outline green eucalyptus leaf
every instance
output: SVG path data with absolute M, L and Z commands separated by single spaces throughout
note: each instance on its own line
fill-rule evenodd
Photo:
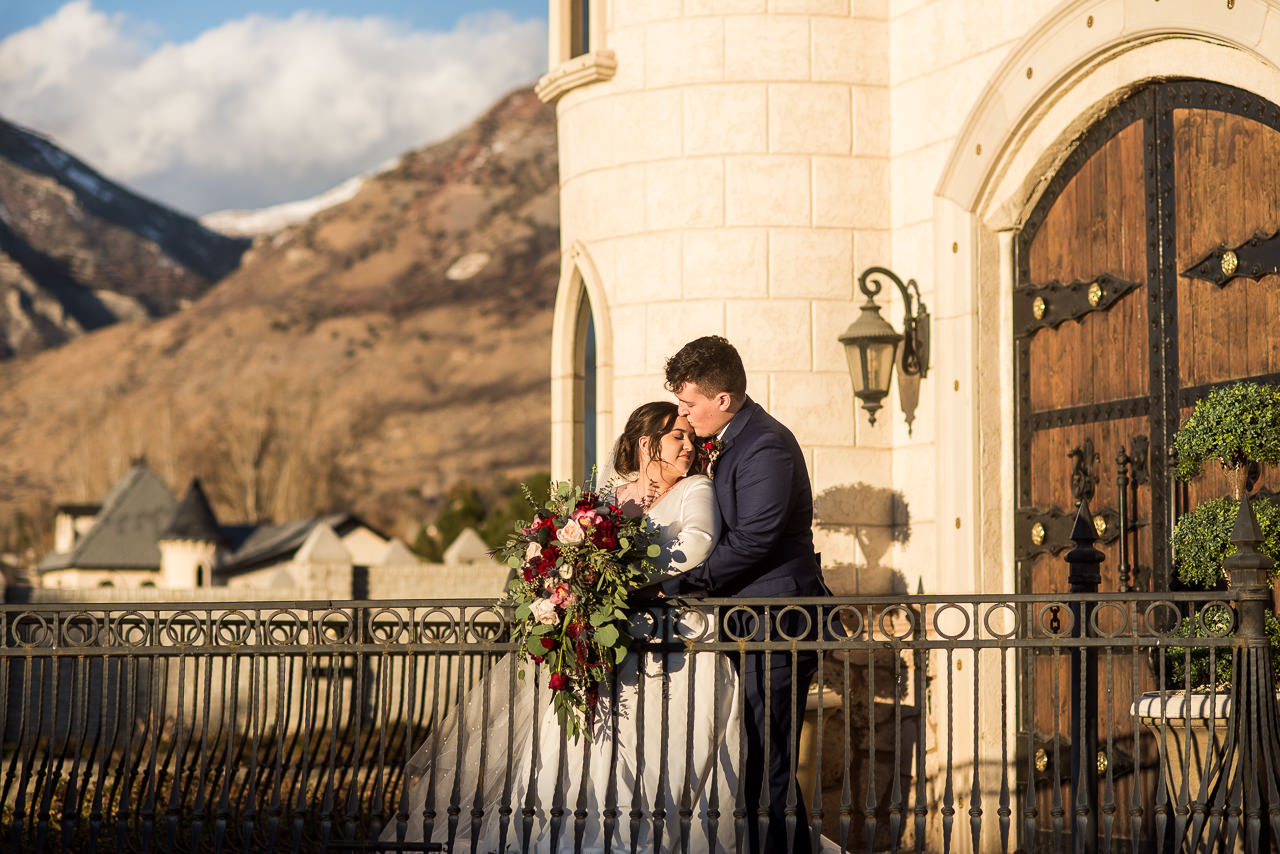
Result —
M 659 545 L 655 544 L 650 544 L 647 550 L 647 556 L 651 558 L 658 558 L 661 554 L 661 549 Z
M 594 639 L 596 643 L 602 646 L 609 647 L 614 646 L 617 642 L 619 638 L 619 632 L 612 624 L 599 627 L 595 633 Z

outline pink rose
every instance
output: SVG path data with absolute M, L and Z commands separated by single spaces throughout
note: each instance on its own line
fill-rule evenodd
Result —
M 537 542 L 530 542 L 525 555 L 525 562 L 530 563 L 537 559 L 542 554 L 542 546 Z
M 555 604 L 551 600 L 544 598 L 539 598 L 530 603 L 530 611 L 535 619 L 544 624 L 555 624 L 558 620 Z
M 558 540 L 565 543 L 574 544 L 582 542 L 586 536 L 580 524 L 571 518 L 557 533 Z

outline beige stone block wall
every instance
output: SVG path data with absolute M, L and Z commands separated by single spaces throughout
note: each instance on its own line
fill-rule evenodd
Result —
M 848 301 L 852 292 L 852 268 L 855 237 L 848 229 L 776 228 L 769 231 L 768 287 L 770 296 L 776 298 Z
M 648 163 L 644 167 L 645 191 L 645 228 L 638 228 L 633 232 L 696 228 L 715 227 L 724 223 L 725 195 L 724 161 L 720 158 L 705 157 Z
M 648 306 L 647 325 L 647 355 L 645 363 L 653 395 L 664 396 L 662 368 L 667 358 L 672 355 L 687 341 L 704 335 L 725 334 L 725 300 L 675 299 L 670 301 L 654 302 Z
M 628 236 L 614 241 L 603 242 L 611 251 L 613 265 L 608 272 L 601 270 L 611 294 L 611 305 L 619 306 L 644 304 L 655 298 L 662 298 L 681 293 L 683 277 L 683 249 L 684 233 L 680 231 L 665 231 Z M 613 287 L 618 281 L 616 270 L 626 271 L 626 287 Z M 618 358 L 619 368 L 628 364 Z
M 684 154 L 688 156 L 718 155 L 740 153 L 764 153 L 767 149 L 768 126 L 761 118 L 768 114 L 768 88 L 766 84 L 726 84 L 685 87 L 683 94 Z
M 724 17 L 724 69 L 725 79 L 733 80 L 798 81 L 810 79 L 810 22 L 806 17 L 774 15 L 745 15 Z
M 808 372 L 812 369 L 810 307 L 805 301 L 772 300 L 733 300 L 726 303 L 726 336 L 732 341 L 744 342 L 743 347 L 754 370 L 771 372 Z
M 851 88 L 845 85 L 816 86 L 812 84 L 774 84 L 769 87 L 769 151 L 780 153 L 819 154 L 849 154 L 852 146 Z
M 730 226 L 810 226 L 810 189 L 809 158 L 797 155 L 745 156 L 726 157 L 725 170 L 725 222 Z
M 683 285 L 680 292 L 685 299 L 728 299 L 764 297 L 768 292 L 768 232 L 761 228 L 711 229 L 683 233 Z

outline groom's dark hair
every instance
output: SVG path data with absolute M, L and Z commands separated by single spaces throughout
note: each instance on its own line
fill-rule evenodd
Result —
M 742 361 L 737 351 L 723 336 L 706 336 L 687 343 L 665 363 L 665 387 L 674 394 L 687 383 L 694 384 L 703 395 L 712 396 L 726 391 L 736 397 L 746 394 L 746 376 Z

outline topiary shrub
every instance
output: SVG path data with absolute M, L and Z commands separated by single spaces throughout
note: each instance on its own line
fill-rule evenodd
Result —
M 1173 528 L 1170 540 L 1173 551 L 1178 577 L 1186 584 L 1207 589 L 1218 587 L 1225 577 L 1222 562 L 1237 550 L 1230 537 L 1239 509 L 1239 501 L 1224 497 L 1203 502 L 1192 511 L 1179 517 Z M 1262 496 L 1250 499 L 1264 538 L 1258 549 L 1278 563 L 1272 572 L 1280 571 L 1280 507 Z
M 1195 477 L 1208 460 L 1218 460 L 1224 468 L 1235 469 L 1252 462 L 1269 465 L 1280 462 L 1280 388 L 1253 382 L 1239 382 L 1214 389 L 1198 402 L 1193 413 L 1177 432 L 1173 448 L 1177 459 L 1175 473 L 1181 480 L 1188 481 Z
M 1211 656 L 1211 648 L 1170 646 L 1166 650 L 1166 688 L 1176 691 L 1186 689 L 1188 682 L 1187 675 L 1190 670 L 1190 687 L 1192 691 L 1204 690 L 1212 687 L 1223 690 L 1231 685 L 1233 652 L 1230 648 L 1217 648 Z M 1179 638 L 1221 636 L 1228 627 L 1228 611 L 1211 606 L 1202 610 L 1200 617 L 1206 625 L 1194 618 L 1184 618 L 1172 635 Z M 1280 687 L 1280 618 L 1268 612 L 1265 616 L 1265 629 L 1272 651 L 1272 683 Z M 1214 673 L 1210 679 L 1211 665 Z
M 1195 408 L 1174 439 L 1175 475 L 1186 482 L 1198 475 L 1207 461 L 1216 460 L 1225 469 L 1234 470 L 1233 486 L 1237 495 L 1205 501 L 1176 521 L 1170 538 L 1177 574 L 1186 585 L 1213 590 L 1225 582 L 1224 561 L 1237 550 L 1230 537 L 1238 512 L 1246 467 L 1251 463 L 1273 465 L 1280 462 L 1280 388 L 1253 382 L 1239 382 L 1212 390 Z M 1189 682 L 1192 689 L 1229 684 L 1233 657 L 1231 650 L 1188 647 L 1170 647 L 1167 651 L 1168 688 L 1181 689 Z M 1264 541 L 1257 546 L 1261 552 L 1280 564 L 1280 507 L 1259 496 L 1251 500 Z M 1196 618 L 1185 618 L 1174 633 L 1175 637 L 1221 636 L 1229 627 L 1226 611 L 1210 607 Z M 1275 614 L 1267 614 L 1266 631 L 1273 651 L 1273 677 L 1280 685 L 1280 623 Z

